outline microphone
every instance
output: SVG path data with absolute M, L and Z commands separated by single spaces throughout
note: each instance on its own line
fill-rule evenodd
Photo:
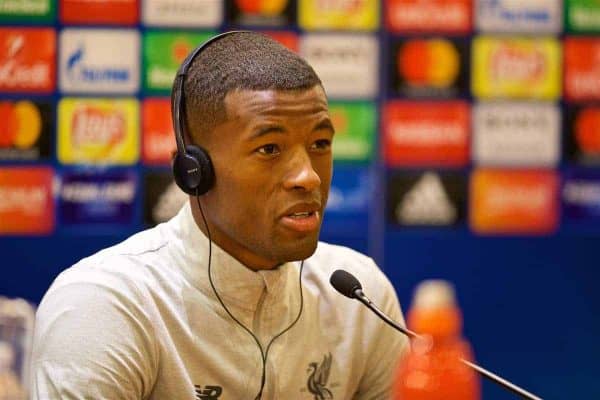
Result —
M 373 304 L 371 300 L 363 293 L 362 286 L 356 277 L 348 272 L 343 270 L 335 270 L 330 278 L 330 284 L 341 294 L 349 298 L 358 300 L 366 306 L 389 325 L 406 335 L 412 339 L 425 339 L 427 338 L 403 327 L 394 321 Z M 542 400 L 541 398 L 476 364 L 461 358 L 460 361 L 467 366 L 498 385 L 526 399 L 533 400 Z

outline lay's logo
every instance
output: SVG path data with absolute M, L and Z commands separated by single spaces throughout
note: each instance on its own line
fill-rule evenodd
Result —
M 536 49 L 531 50 L 502 44 L 491 56 L 491 76 L 495 81 L 510 80 L 527 81 L 534 82 L 538 81 L 543 77 L 547 67 L 545 57 L 543 53 Z
M 113 111 L 90 107 L 84 107 L 75 111 L 73 117 L 71 139 L 74 146 L 80 148 L 87 146 L 113 146 L 123 140 L 125 136 L 126 123 L 123 113 L 117 110 Z
M 358 29 L 372 30 L 376 29 L 379 23 L 379 2 L 372 0 L 299 0 L 299 22 L 301 26 L 307 29 L 325 29 L 329 28 Z
M 59 123 L 58 156 L 60 161 L 67 164 L 89 163 L 94 164 L 132 164 L 136 162 L 139 156 L 138 144 L 139 140 L 138 125 L 138 106 L 136 100 L 72 99 L 62 99 L 59 105 Z
M 477 37 L 473 42 L 473 58 L 472 89 L 475 95 L 482 98 L 510 97 L 519 98 L 554 99 L 560 95 L 560 50 L 558 42 L 554 39 L 547 38 L 533 39 Z
M 54 75 L 55 67 L 56 39 L 54 30 L 43 28 L 38 29 L 28 28 L 0 28 L 0 91 L 15 92 L 37 92 L 44 93 L 53 92 L 55 85 Z

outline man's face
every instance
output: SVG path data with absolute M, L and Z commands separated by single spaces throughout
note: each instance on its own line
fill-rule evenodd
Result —
M 287 261 L 306 259 L 315 251 L 332 177 L 332 157 L 331 146 L 334 132 L 329 116 L 326 96 L 320 85 L 299 91 L 255 91 L 247 90 L 231 92 L 225 98 L 227 117 L 225 122 L 217 126 L 207 139 L 206 146 L 215 167 L 216 185 L 201 199 L 210 226 L 212 239 L 227 252 L 252 269 L 268 269 Z

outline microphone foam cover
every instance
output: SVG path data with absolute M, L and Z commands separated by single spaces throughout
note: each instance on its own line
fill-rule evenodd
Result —
M 362 287 L 359 281 L 353 275 L 346 271 L 342 270 L 337 270 L 333 272 L 330 278 L 330 284 L 340 293 L 347 297 L 351 298 L 355 298 L 355 291 L 358 289 L 362 290 Z

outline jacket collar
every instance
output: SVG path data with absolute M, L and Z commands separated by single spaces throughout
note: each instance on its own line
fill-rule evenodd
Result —
M 221 298 L 228 306 L 233 305 L 248 310 L 256 310 L 263 292 L 276 297 L 282 296 L 286 293 L 295 293 L 298 289 L 292 289 L 291 285 L 297 286 L 298 270 L 299 262 L 289 262 L 271 270 L 252 271 L 213 242 L 211 252 L 211 274 L 214 285 Z M 214 293 L 208 278 L 209 242 L 206 236 L 199 228 L 193 217 L 190 202 L 186 202 L 185 206 L 180 211 L 170 222 L 179 239 L 176 244 L 181 247 L 177 250 L 181 257 L 180 267 L 192 285 L 210 297 L 214 297 Z

